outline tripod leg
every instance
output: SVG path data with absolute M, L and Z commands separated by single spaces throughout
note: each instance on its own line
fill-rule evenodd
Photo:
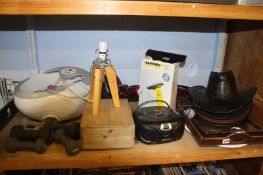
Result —
M 120 107 L 120 102 L 119 97 L 117 84 L 116 73 L 115 69 L 112 67 L 105 67 L 105 70 L 108 81 L 109 82 L 110 90 L 112 97 L 114 105 L 114 107 Z
M 101 94 L 102 87 L 102 83 L 104 72 L 103 68 L 99 69 L 101 68 L 96 68 L 94 71 L 94 87 L 93 104 L 93 114 L 98 114 L 100 108 Z
M 93 100 L 94 94 L 94 85 L 95 81 L 94 83 L 95 77 L 95 70 L 98 66 L 97 65 L 93 65 L 91 70 L 90 79 L 90 86 L 89 99 L 92 100 Z

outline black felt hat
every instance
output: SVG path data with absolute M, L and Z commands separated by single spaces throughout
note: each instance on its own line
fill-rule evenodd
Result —
M 195 107 L 208 112 L 220 114 L 225 114 L 233 112 L 238 110 L 242 108 L 248 104 L 252 99 L 255 94 L 257 88 L 254 87 L 240 92 L 237 91 L 236 85 L 235 78 L 232 71 L 225 72 L 211 72 L 209 77 L 208 84 L 207 88 L 202 86 L 194 86 L 189 88 L 189 95 Z

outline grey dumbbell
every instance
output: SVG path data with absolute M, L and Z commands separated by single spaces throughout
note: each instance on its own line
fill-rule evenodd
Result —
M 66 153 L 71 156 L 76 155 L 80 150 L 80 145 L 75 141 L 69 138 L 66 133 L 63 129 L 59 129 L 57 130 L 56 130 L 54 134 L 54 138 L 55 142 L 60 143 L 62 143 L 64 145 Z
M 63 129 L 68 135 L 71 139 L 75 140 L 79 140 L 80 138 L 80 122 L 74 122 L 70 125 L 65 125 L 61 123 L 56 119 L 51 117 L 47 118 L 43 121 L 42 127 L 47 127 L 52 128 L 53 132 L 54 131 L 58 129 Z
M 9 137 L 13 137 L 18 139 L 20 141 L 35 141 L 39 138 L 43 138 L 46 144 L 48 144 L 52 143 L 53 135 L 52 130 L 51 130 L 48 128 L 41 128 L 38 130 L 26 129 L 21 125 L 14 125 L 10 131 L 9 136 Z
M 7 143 L 7 147 L 6 147 L 8 152 L 13 153 L 14 153 L 20 150 L 29 150 L 34 151 L 39 154 L 43 154 L 46 148 L 46 147 L 44 139 L 40 138 L 35 141 L 36 142 L 24 141 L 18 141 L 18 139 L 16 138 L 9 138 L 8 142 Z

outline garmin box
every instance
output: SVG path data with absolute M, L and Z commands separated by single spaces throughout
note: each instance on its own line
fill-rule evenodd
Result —
M 141 60 L 141 73 L 140 80 L 139 101 L 139 105 L 143 103 L 144 102 L 151 100 L 162 100 L 168 103 L 172 109 L 175 109 L 176 105 L 177 86 L 178 80 L 178 75 L 179 63 L 173 63 L 173 64 L 157 60 L 153 60 L 145 58 Z M 163 104 L 157 102 L 158 107 L 159 106 L 163 106 Z
M 92 112 L 92 103 L 87 102 L 84 109 L 81 121 L 80 131 L 81 137 L 81 141 L 82 149 L 102 149 L 123 148 L 129 148 L 134 146 L 135 128 L 134 122 L 132 116 L 131 110 L 127 99 L 120 99 L 120 107 L 116 109 L 113 105 L 112 99 L 101 99 L 101 104 L 99 113 L 95 115 Z

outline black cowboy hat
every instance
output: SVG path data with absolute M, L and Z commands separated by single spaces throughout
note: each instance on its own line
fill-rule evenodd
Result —
M 237 124 L 240 124 L 247 121 L 245 120 L 247 120 L 252 107 L 252 102 L 249 103 L 244 107 L 232 113 L 226 114 L 217 114 L 205 112 L 201 110 L 196 108 L 195 112 L 198 117 L 198 119 L 201 119 L 212 125 L 220 126 L 224 127 L 225 126 L 229 126 Z M 223 117 L 218 117 L 220 116 L 225 116 Z
M 254 87 L 240 92 L 237 91 L 236 85 L 235 78 L 231 70 L 226 72 L 211 72 L 209 78 L 207 88 L 200 86 L 194 86 L 189 88 L 189 95 L 191 99 L 194 106 L 204 111 L 211 112 L 209 113 L 224 114 L 230 113 L 240 109 L 247 105 L 253 98 L 256 92 L 257 88 Z

